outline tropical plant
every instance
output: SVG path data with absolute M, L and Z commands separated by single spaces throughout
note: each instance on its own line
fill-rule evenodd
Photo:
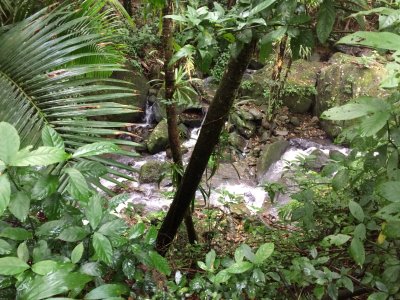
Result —
M 136 146 L 136 144 L 128 141 L 109 138 L 121 134 L 130 134 L 119 130 L 131 124 L 99 121 L 96 118 L 106 115 L 138 111 L 135 107 L 112 102 L 122 98 L 134 99 L 133 87 L 125 82 L 108 78 L 113 71 L 124 71 L 122 64 L 124 59 L 122 53 L 112 39 L 119 21 L 113 10 L 105 7 L 106 1 L 83 0 L 77 3 L 47 7 L 19 22 L 7 26 L 7 30 L 0 31 L 0 107 L 0 120 L 9 122 L 16 127 L 21 136 L 22 145 L 38 145 L 40 141 L 40 132 L 45 125 L 49 125 L 64 138 L 67 151 L 73 152 L 75 148 L 93 142 L 108 140 L 118 144 Z M 93 157 L 92 160 L 101 161 L 111 166 L 116 166 L 134 171 L 134 169 L 114 161 Z M 109 168 L 109 172 L 129 178 L 130 177 Z M 121 150 L 120 154 L 135 155 L 131 152 Z

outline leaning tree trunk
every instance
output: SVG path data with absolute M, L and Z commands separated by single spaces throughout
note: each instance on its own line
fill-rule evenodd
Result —
M 156 246 L 157 250 L 161 255 L 165 255 L 176 234 L 179 227 L 191 203 L 202 177 L 202 175 L 207 166 L 209 158 L 218 142 L 220 134 L 226 121 L 241 82 L 244 73 L 251 58 L 256 42 L 255 39 L 249 43 L 244 45 L 236 58 L 232 57 L 229 62 L 220 84 L 206 116 L 197 142 L 193 151 L 191 158 L 183 176 L 182 181 L 175 194 L 174 199 L 160 229 L 157 237 Z
M 183 168 L 182 155 L 180 146 L 177 112 L 176 105 L 173 101 L 173 97 L 175 89 L 174 68 L 170 63 L 173 53 L 173 46 L 172 42 L 173 26 L 172 19 L 168 18 L 163 18 L 162 37 L 164 49 L 164 61 L 165 83 L 165 99 L 170 103 L 166 107 L 168 129 L 169 143 L 171 150 L 173 161 L 179 168 Z M 193 244 L 197 239 L 190 209 L 188 209 L 185 218 L 185 223 L 187 230 L 188 238 L 189 242 Z M 172 0 L 167 0 L 163 10 L 163 16 L 172 14 Z M 181 180 L 181 174 L 178 172 L 176 183 L 177 187 L 179 187 Z

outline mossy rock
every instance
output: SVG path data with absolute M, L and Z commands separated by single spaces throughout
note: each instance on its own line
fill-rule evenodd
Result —
M 266 173 L 273 163 L 277 162 L 290 145 L 288 141 L 278 141 L 271 144 L 267 144 L 262 151 L 257 165 L 257 177 L 258 181 L 262 180 L 263 177 L 265 173 Z
M 358 97 L 367 95 L 380 97 L 385 95 L 385 91 L 379 88 L 381 80 L 388 74 L 384 65 L 375 61 L 367 65 L 365 63 L 365 58 L 356 57 L 340 53 L 335 53 L 330 60 L 329 65 L 322 69 L 317 80 L 317 91 L 316 102 L 314 108 L 314 115 L 319 116 L 326 110 L 335 106 L 343 105 L 350 100 Z M 335 137 L 342 131 L 340 130 L 350 122 L 334 122 L 325 120 L 320 123 L 322 127 L 330 137 Z
M 158 161 L 149 161 L 142 165 L 139 172 L 139 182 L 143 184 L 144 183 L 159 183 L 162 178 L 164 172 L 167 171 L 168 165 L 167 163 Z
M 315 89 L 317 74 L 324 64 L 319 62 L 313 62 L 299 59 L 293 62 L 281 97 L 282 104 L 288 107 L 291 112 L 296 113 L 304 113 L 310 110 L 315 98 L 316 91 Z M 273 66 L 270 64 L 261 69 L 256 72 L 248 79 L 250 88 L 250 89 L 241 90 L 244 95 L 257 100 L 262 103 L 266 101 L 265 93 L 269 91 L 272 87 L 273 82 L 271 80 Z M 284 72 L 281 76 L 285 76 Z
M 164 119 L 160 122 L 157 125 L 153 130 L 149 137 L 147 141 L 147 149 L 150 154 L 155 154 L 164 151 L 168 148 L 169 144 L 168 129 L 167 120 Z M 190 135 L 188 128 L 183 124 L 179 124 L 179 134 L 182 139 L 187 139 Z

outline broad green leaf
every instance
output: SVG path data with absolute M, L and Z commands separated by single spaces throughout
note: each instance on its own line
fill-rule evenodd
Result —
M 18 219 L 22 222 L 26 220 L 30 207 L 30 200 L 26 193 L 22 191 L 20 191 L 13 195 L 9 204 L 9 211 Z
M 79 262 L 82 257 L 84 251 L 84 247 L 82 242 L 75 247 L 71 253 L 71 262 L 75 264 Z
M 213 270 L 214 268 L 214 263 L 216 258 L 216 254 L 214 250 L 212 249 L 206 254 L 205 263 L 207 267 L 209 270 Z
M 111 221 L 104 224 L 98 229 L 98 232 L 106 236 L 112 237 L 121 235 L 127 228 L 127 226 L 124 221 L 120 219 L 116 219 L 116 220 Z
M 354 238 L 357 238 L 363 241 L 366 239 L 366 229 L 365 225 L 361 223 L 362 224 L 359 224 L 355 227 L 353 235 L 354 235 Z
M 92 244 L 98 258 L 102 261 L 108 264 L 110 264 L 112 260 L 113 250 L 110 241 L 103 235 L 97 232 L 95 232 L 93 236 Z
M 357 203 L 353 201 L 350 201 L 349 204 L 349 208 L 351 213 L 359 222 L 363 222 L 364 218 L 364 212 L 361 206 Z
M 15 257 L 3 257 L 1 258 L 0 259 L 0 275 L 15 275 L 20 273 L 30 268 L 29 265 L 19 258 Z
M 64 142 L 60 135 L 51 127 L 47 125 L 44 127 L 42 131 L 42 137 L 43 145 L 45 146 L 54 147 L 65 151 L 65 147 Z
M 43 224 L 37 229 L 36 234 L 39 236 L 48 236 L 57 237 L 66 226 L 66 221 L 64 220 L 52 220 L 54 221 L 50 221 Z
M 186 57 L 190 57 L 196 52 L 196 48 L 194 46 L 190 45 L 185 45 L 176 52 L 173 56 L 169 64 L 169 65 L 173 65 L 179 60 L 182 58 Z
M 318 38 L 321 43 L 325 43 L 329 37 L 329 36 L 332 31 L 335 21 L 336 17 L 336 13 L 334 5 L 334 1 L 330 0 L 324 0 L 320 5 L 320 6 L 317 18 L 317 24 L 316 29 Z
M 0 161 L 0 174 L 2 174 L 6 168 L 6 167 L 5 163 L 1 160 Z
M 361 241 L 357 238 L 353 238 L 350 247 L 350 254 L 356 263 L 361 266 L 364 264 L 365 258 L 365 251 L 364 246 L 362 241 Z
M 265 262 L 265 260 L 269 258 L 272 254 L 274 250 L 274 244 L 272 243 L 264 243 L 266 244 L 262 244 L 256 252 L 255 254 L 255 258 L 254 263 L 257 264 L 261 264 Z
M 20 139 L 17 131 L 11 124 L 4 122 L 0 122 L 0 160 L 4 162 L 7 166 L 11 162 L 13 158 L 18 151 L 20 147 Z
M 35 184 L 31 192 L 31 195 L 32 199 L 37 200 L 42 200 L 56 192 L 59 185 L 59 177 L 54 175 L 44 175 L 38 179 Z
M 349 103 L 339 107 L 334 107 L 324 112 L 320 117 L 326 119 L 331 120 L 349 120 L 354 119 L 365 116 L 374 112 L 375 108 L 371 106 L 363 104 L 357 103 Z
M 256 283 L 265 283 L 266 280 L 265 275 L 262 271 L 261 269 L 257 268 L 253 270 L 252 278 L 253 278 Z
M 95 195 L 90 198 L 86 208 L 85 211 L 85 215 L 89 222 L 89 223 L 94 231 L 98 226 L 102 218 L 103 214 L 101 197 L 99 195 Z
M 337 234 L 335 235 L 331 235 L 327 236 L 323 239 L 322 244 L 325 245 L 325 244 L 330 245 L 339 246 L 345 244 L 351 238 L 349 235 L 341 234 Z
M 343 170 L 338 171 L 335 175 L 332 180 L 332 186 L 335 191 L 339 191 L 349 184 L 349 173 L 347 169 L 343 169 Z
M 96 142 L 98 143 L 94 143 L 83 146 L 79 148 L 73 153 L 72 157 L 74 158 L 83 157 L 87 157 L 104 154 L 107 153 L 114 153 L 120 151 L 119 147 L 112 143 L 108 142 Z
M 26 244 L 26 242 L 24 242 L 20 244 L 17 249 L 17 254 L 18 258 L 19 258 L 25 262 L 28 262 L 29 258 L 29 250 Z
M 387 122 L 391 116 L 390 111 L 379 111 L 372 114 L 367 117 L 362 119 L 360 126 L 362 136 L 368 136 L 366 137 L 372 136 L 379 132 L 385 125 L 386 127 Z
M 228 272 L 232 274 L 240 274 L 245 272 L 253 268 L 253 264 L 249 262 L 245 261 L 241 261 L 243 262 L 234 263 L 226 269 L 227 271 Z
M 44 240 L 40 240 L 37 244 L 35 248 L 33 249 L 32 254 L 33 261 L 34 263 L 45 260 L 50 259 L 52 255 L 51 251 L 47 243 L 48 242 Z
M 32 271 L 40 275 L 45 275 L 58 270 L 58 264 L 56 261 L 50 260 L 43 260 L 32 265 Z
M 0 236 L 14 240 L 25 240 L 33 238 L 32 237 L 32 233 L 27 230 L 23 228 L 13 227 L 7 227 L 9 228 L 5 228 L 1 231 Z
M 219 284 L 227 282 L 231 277 L 231 274 L 226 270 L 222 270 L 218 272 L 214 278 L 214 283 Z
M 389 201 L 394 202 L 400 202 L 400 181 L 389 181 L 391 182 L 386 182 L 378 186 L 378 193 L 383 197 Z
M 73 168 L 68 168 L 63 171 L 69 176 L 68 186 L 68 190 L 69 192 L 75 199 L 86 202 L 88 199 L 90 195 L 89 189 L 86 181 L 84 177 L 77 169 Z
M 367 300 L 384 300 L 388 299 L 389 295 L 385 292 L 376 292 L 372 293 L 372 294 L 368 296 Z
M 58 239 L 68 242 L 75 242 L 83 240 L 88 234 L 88 233 L 84 228 L 77 226 L 72 226 L 63 230 L 59 236 L 58 235 Z
M 13 249 L 13 247 L 6 241 L 2 239 L 0 239 L 0 255 L 6 255 L 10 254 Z
M 101 299 L 107 299 L 111 297 L 117 297 L 123 295 L 128 295 L 129 293 L 129 289 L 127 286 L 120 284 L 104 284 L 92 290 L 92 291 L 85 295 L 84 299 L 92 300 Z
M 349 290 L 349 291 L 353 293 L 354 291 L 354 285 L 352 281 L 349 277 L 344 276 L 341 278 L 341 282 L 342 281 L 345 288 Z
M 400 36 L 394 33 L 390 32 L 371 32 L 359 31 L 349 35 L 347 35 L 339 40 L 338 43 L 343 44 L 356 45 L 360 45 L 374 48 L 379 49 L 384 49 L 391 50 L 395 51 L 400 50 Z
M 254 263 L 256 257 L 255 256 L 255 255 L 250 247 L 246 244 L 242 244 L 240 247 L 242 249 L 243 253 L 243 254 L 250 262 Z
M 391 221 L 395 222 L 400 221 L 400 202 L 395 202 L 397 203 L 392 203 L 382 208 L 378 211 L 376 215 L 378 217 L 387 221 Z
M 162 256 L 156 252 L 154 251 L 149 251 L 149 257 L 154 268 L 161 273 L 168 276 L 171 274 L 171 270 L 169 265 L 167 259 Z
M 19 298 L 26 300 L 34 300 L 47 299 L 53 296 L 64 294 L 69 291 L 75 289 L 82 289 L 86 284 L 92 280 L 92 277 L 87 275 L 75 272 L 71 272 L 63 270 L 58 271 L 49 273 L 44 276 L 35 276 L 33 281 L 30 281 L 20 292 Z
M 11 192 L 11 188 L 10 183 L 8 179 L 7 175 L 3 174 L 1 175 L 0 176 L 0 216 L 3 214 L 7 207 L 10 201 Z
M 71 156 L 63 150 L 58 148 L 43 146 L 37 149 L 30 152 L 26 152 L 22 150 L 16 154 L 10 164 L 12 166 L 17 166 L 21 167 L 26 166 L 45 166 L 65 161 Z
M 248 17 L 251 17 L 261 12 L 266 9 L 273 4 L 277 0 L 263 0 L 265 1 L 261 1 L 261 3 L 257 5 L 253 8 L 250 11 Z
M 102 265 L 101 263 L 97 262 L 90 262 L 80 266 L 79 272 L 85 274 L 95 277 L 100 277 L 104 275 L 105 274 L 105 270 L 103 270 Z
M 131 239 L 135 239 L 143 235 L 146 229 L 146 228 L 145 224 L 141 222 L 136 224 L 129 230 L 128 234 L 128 238 Z

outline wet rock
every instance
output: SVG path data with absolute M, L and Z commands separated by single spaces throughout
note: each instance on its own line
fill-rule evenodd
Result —
M 294 126 L 298 127 L 300 125 L 300 121 L 298 117 L 297 117 L 294 116 L 290 118 L 290 123 Z
M 231 119 L 232 122 L 235 126 L 238 132 L 246 138 L 248 139 L 252 137 L 255 134 L 256 130 L 256 125 L 251 121 L 247 120 L 243 120 L 237 113 L 233 113 Z
M 146 183 L 158 183 L 162 179 L 163 173 L 167 172 L 168 165 L 167 163 L 158 161 L 149 161 L 142 165 L 139 172 L 139 181 L 141 184 Z
M 368 65 L 365 64 L 365 59 L 340 53 L 335 53 L 331 58 L 328 66 L 322 68 L 317 81 L 317 92 L 316 101 L 314 109 L 314 115 L 319 116 L 326 110 L 332 107 L 345 104 L 351 99 L 366 95 L 375 96 L 382 96 L 386 94 L 380 87 L 380 82 L 386 76 L 387 72 L 384 65 L 375 61 Z M 335 122 L 324 120 L 320 122 L 322 127 L 330 137 L 336 137 L 341 131 L 343 127 L 351 124 L 351 122 Z
M 244 152 L 247 146 L 247 142 L 246 139 L 236 132 L 234 132 L 229 135 L 229 143 L 234 147 L 241 152 Z
M 191 128 L 193 128 L 200 127 L 202 123 L 204 117 L 204 113 L 202 108 L 189 108 L 185 110 L 180 114 L 180 118 L 182 122 L 182 123 Z
M 242 120 L 248 121 L 252 121 L 254 120 L 254 116 L 249 112 L 245 110 L 241 109 L 236 111 L 238 115 L 239 115 Z
M 262 119 L 262 127 L 266 129 L 270 129 L 271 128 L 271 124 L 267 119 L 266 117 Z
M 154 129 L 150 135 L 147 142 L 147 148 L 149 153 L 151 154 L 155 154 L 160 152 L 166 150 L 169 144 L 168 137 L 168 131 L 167 122 L 166 120 L 162 120 Z
M 274 131 L 274 134 L 278 136 L 287 136 L 289 133 L 287 129 L 278 130 L 278 129 Z
M 290 145 L 288 141 L 278 141 L 276 142 L 271 144 L 267 144 L 262 151 L 259 158 L 257 166 L 257 177 L 259 181 L 272 164 L 278 161 L 289 146 Z
M 270 138 L 271 136 L 269 131 L 264 131 L 262 134 L 261 138 L 261 142 L 267 142 Z
M 315 150 L 311 152 L 310 156 L 308 156 L 305 163 L 305 167 L 308 169 L 319 172 L 328 162 L 329 161 L 329 157 L 322 151 L 318 149 L 315 149 Z
M 189 138 L 190 136 L 190 131 L 188 127 L 187 127 L 182 123 L 178 125 L 179 132 L 179 136 L 180 138 L 185 140 Z
M 260 109 L 256 107 L 251 107 L 253 108 L 250 108 L 248 112 L 254 117 L 254 120 L 262 120 L 264 116 L 264 115 Z

